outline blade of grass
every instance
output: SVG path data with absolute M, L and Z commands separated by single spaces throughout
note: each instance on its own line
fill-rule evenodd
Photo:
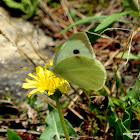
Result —
M 88 17 L 80 20 L 69 26 L 59 33 L 62 34 L 74 26 L 81 24 L 90 22 L 95 21 L 102 20 L 106 18 L 108 16 L 91 16 L 93 17 Z
M 116 21 L 132 24 L 133 24 L 135 23 L 126 20 L 120 19 L 119 18 L 123 16 L 132 12 L 133 11 L 123 11 L 125 12 L 115 13 L 109 16 L 104 15 L 100 16 L 94 16 L 85 18 L 80 20 L 69 26 L 59 33 L 62 34 L 74 26 L 85 23 L 90 23 L 88 22 L 103 20 L 96 28 L 95 31 L 96 32 L 107 27 L 111 24 Z
M 113 13 L 113 14 L 108 16 L 96 27 L 95 32 L 99 31 L 100 30 L 104 29 L 110 25 L 111 24 L 115 22 L 116 21 L 118 21 L 116 20 L 123 16 L 128 14 L 132 11 L 125 11 L 123 12 L 117 13 Z

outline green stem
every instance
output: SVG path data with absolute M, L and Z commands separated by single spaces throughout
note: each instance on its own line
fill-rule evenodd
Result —
M 66 126 L 64 119 L 64 118 L 61 107 L 59 100 L 59 99 L 54 100 L 56 101 L 57 108 L 59 115 L 61 123 L 65 136 L 66 140 L 70 140 L 68 132 Z

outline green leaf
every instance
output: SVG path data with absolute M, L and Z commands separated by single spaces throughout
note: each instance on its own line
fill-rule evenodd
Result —
M 74 26 L 85 23 L 89 23 L 89 22 L 102 20 L 106 18 L 108 16 L 94 16 L 90 17 L 87 17 L 78 21 L 64 29 L 64 30 L 59 33 L 62 34 Z
M 126 102 L 116 98 L 112 97 L 110 97 L 110 100 L 112 100 L 113 104 L 117 106 L 122 109 L 125 109 L 127 105 L 127 103 Z
M 7 132 L 9 140 L 22 140 L 22 138 L 15 132 L 14 132 L 8 128 L 7 127 Z
M 95 25 L 94 27 L 89 30 L 89 32 L 86 32 L 87 35 L 91 43 L 95 42 L 96 40 L 100 38 L 100 33 L 104 31 L 104 29 L 97 32 L 95 32 L 95 30 L 98 25 Z M 92 33 L 93 33 L 93 34 L 92 35 Z M 95 33 L 97 34 L 94 34 Z
M 122 58 L 125 59 L 127 59 L 129 56 L 129 59 L 140 59 L 140 56 L 136 55 L 132 53 L 131 52 L 128 57 L 128 53 L 126 52 L 125 52 Z M 121 58 L 121 57 L 123 53 L 124 52 L 121 52 L 114 57 L 116 58 Z
M 115 124 L 118 124 L 114 126 L 116 126 L 115 129 L 117 130 L 115 139 L 117 140 L 120 138 L 118 137 L 121 133 L 121 137 L 122 135 L 124 140 L 128 140 L 133 139 L 133 135 L 124 135 L 123 137 L 123 133 L 131 133 L 131 131 L 126 128 L 122 120 L 122 118 L 121 120 L 120 118 L 116 120 Z M 117 128 L 118 126 L 118 130 Z
M 135 25 L 137 23 L 124 19 L 117 19 L 118 22 L 127 23 L 127 24 L 131 24 Z M 129 14 L 135 13 L 133 12 Z
M 139 11 L 138 7 L 138 3 L 137 5 L 136 0 L 120 0 L 122 3 L 124 7 L 128 7 L 132 9 L 133 10 L 138 12 Z
M 108 97 L 109 100 L 108 105 L 109 109 L 111 107 L 114 107 L 114 102 L 113 104 L 112 98 Z
M 103 35 L 105 29 L 103 28 L 100 30 L 95 32 L 96 27 L 100 24 L 98 24 L 96 25 L 92 28 L 88 31 L 90 32 L 86 32 L 87 35 L 91 43 L 95 42 L 96 40 L 100 38 L 102 32 Z M 121 19 L 117 19 L 118 22 L 121 22 L 129 24 L 134 24 L 134 25 L 136 24 L 130 21 Z M 111 25 L 110 25 L 105 28 L 107 28 L 111 27 Z M 92 33 L 93 33 L 93 34 L 92 35 Z M 97 34 L 94 34 L 95 33 Z
M 61 124 L 59 117 L 59 115 L 57 111 L 58 110 L 54 108 L 49 105 L 48 107 L 49 109 L 49 113 L 46 120 L 46 127 L 42 134 L 41 133 L 40 140 L 52 140 L 53 138 L 57 138 L 57 140 L 59 140 L 63 138 L 64 136 L 64 134 Z M 65 119 L 65 121 L 69 135 L 75 137 L 77 137 L 77 135 L 70 123 Z
M 30 105 L 32 108 L 37 100 L 37 95 L 34 95 L 32 99 L 31 100 Z
M 95 32 L 97 32 L 106 28 L 110 25 L 116 21 L 123 22 L 132 23 L 130 22 L 125 20 L 119 19 L 121 17 L 132 12 L 133 11 L 124 11 L 126 12 L 115 13 L 109 16 L 104 15 L 100 16 L 97 16 L 87 17 L 78 21 L 64 29 L 64 30 L 59 33 L 62 34 L 74 26 L 85 23 L 90 23 L 88 22 L 103 20 L 97 27 L 95 30 Z
M 20 9 L 21 11 L 25 13 L 26 11 L 24 7 L 21 3 L 16 2 L 12 0 L 3 0 L 6 4 L 8 7 L 16 9 Z
M 128 129 L 130 129 L 131 119 L 132 110 L 132 106 L 128 107 L 125 111 L 125 113 L 123 117 L 124 123 L 123 121 L 124 126 Z
M 121 17 L 125 15 L 130 13 L 132 11 L 126 11 L 118 13 L 113 13 L 113 14 L 108 16 L 99 24 L 95 30 L 95 32 L 99 31 L 106 28 L 110 25 L 116 21 Z
M 35 103 L 37 100 L 37 95 L 33 95 L 35 96 L 27 97 L 26 98 L 26 102 L 33 108 L 35 104 Z
M 137 105 L 140 101 L 140 73 L 135 84 L 132 88 L 131 87 L 128 93 L 125 97 L 120 98 L 121 100 L 126 101 L 130 100 L 134 105 Z
M 34 0 L 22 0 L 19 2 L 17 2 L 13 0 L 3 0 L 8 7 L 15 9 L 19 9 L 20 10 L 26 15 L 23 16 L 27 19 L 34 15 L 35 13 L 36 15 L 36 8 L 37 8 L 39 4 L 37 0 L 32 1 Z
M 70 14 L 73 20 L 75 19 L 76 15 L 76 11 L 75 10 L 71 8 L 69 11 Z
M 116 113 L 112 107 L 109 109 L 111 110 L 111 114 L 110 114 L 108 119 L 109 123 L 109 128 L 113 128 L 117 131 L 116 132 L 114 136 L 114 140 L 117 140 L 121 138 L 121 139 L 128 140 L 132 139 L 134 137 L 131 135 L 123 135 L 123 133 L 131 133 L 131 131 L 127 128 L 125 127 L 127 126 L 123 125 L 127 123 L 125 121 L 129 121 L 127 120 L 131 118 L 129 117 L 127 117 L 126 120 L 124 120 L 124 123 L 120 117 L 119 119 L 117 115 L 116 114 Z
M 36 8 L 37 8 L 39 3 L 38 2 L 37 0 L 31 1 L 33 0 L 21 0 L 22 6 L 23 4 L 25 8 L 26 7 L 25 15 L 26 14 L 24 17 L 26 19 L 30 18 L 31 17 L 35 14 L 36 14 Z

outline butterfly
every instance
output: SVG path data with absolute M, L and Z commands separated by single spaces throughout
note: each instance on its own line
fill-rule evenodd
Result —
M 102 88 L 105 83 L 106 77 L 106 71 L 104 67 L 100 61 L 96 59 L 96 57 L 89 40 L 88 37 L 85 32 L 81 32 L 74 34 L 68 38 L 69 39 L 65 42 L 57 53 L 54 59 L 53 64 L 52 66 L 48 66 L 48 69 L 52 71 L 58 76 L 63 78 L 72 83 L 77 85 L 81 88 L 94 90 L 98 90 Z

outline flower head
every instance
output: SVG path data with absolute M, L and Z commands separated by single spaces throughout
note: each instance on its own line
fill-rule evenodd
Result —
M 55 76 L 55 74 L 51 71 L 46 69 L 46 67 L 42 68 L 43 67 L 40 66 L 36 67 L 36 73 L 33 74 L 29 73 L 28 75 L 34 79 L 35 80 L 30 80 L 26 78 L 27 83 L 23 83 L 22 88 L 28 89 L 31 88 L 35 88 L 28 94 L 27 95 L 29 98 L 32 94 L 37 93 L 42 93 L 46 91 L 48 92 L 48 95 L 53 95 L 55 93 L 56 89 L 59 89 L 62 93 L 66 93 L 69 89 L 70 87 L 69 83 L 65 80 L 59 77 Z M 45 64 L 48 65 L 50 64 Z

